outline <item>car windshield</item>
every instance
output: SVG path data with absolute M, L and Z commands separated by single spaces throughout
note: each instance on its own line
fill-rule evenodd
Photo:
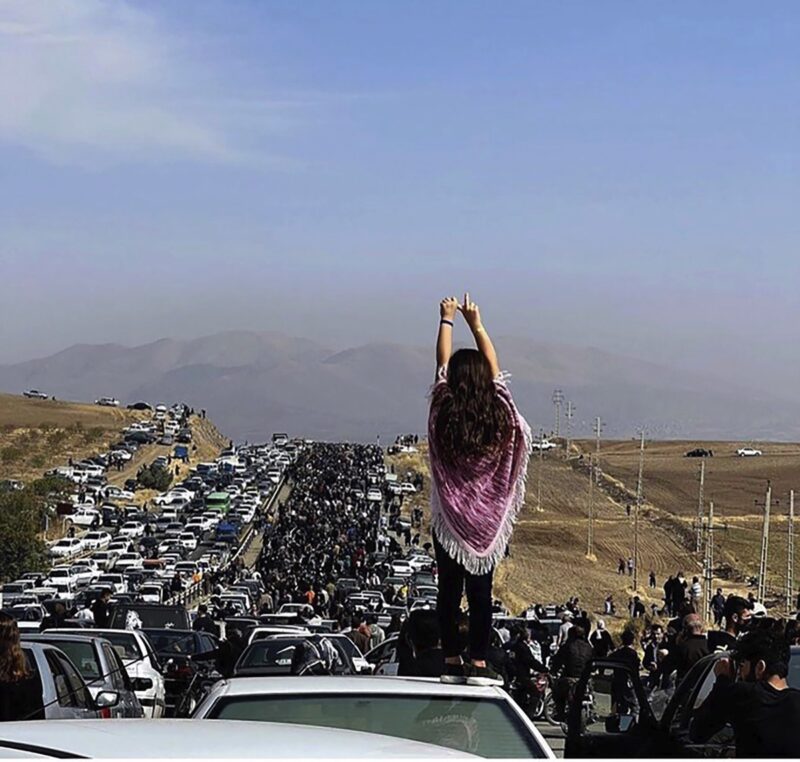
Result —
M 103 631 L 102 637 L 111 642 L 114 649 L 127 665 L 130 661 L 139 659 L 142 655 L 137 644 L 134 636 L 123 631 Z
M 158 656 L 167 656 L 197 654 L 196 640 L 193 633 L 179 630 L 156 630 L 146 629 L 145 632 Z
M 295 648 L 303 639 L 281 639 L 268 640 L 257 640 L 247 649 L 243 655 L 238 667 L 244 669 L 266 667 L 285 667 L 287 674 L 290 669 Z
M 100 679 L 103 675 L 102 669 L 94 649 L 91 643 L 59 640 L 51 643 L 65 653 L 81 675 L 88 683 Z
M 442 746 L 488 758 L 545 758 L 546 754 L 508 704 L 503 700 L 428 696 L 365 694 L 274 695 L 231 697 L 223 699 L 214 706 L 210 716 L 217 719 L 278 722 L 352 730 L 374 733 Z

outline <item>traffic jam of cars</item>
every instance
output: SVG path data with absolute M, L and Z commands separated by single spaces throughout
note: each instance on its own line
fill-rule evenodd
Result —
M 153 407 L 153 419 L 132 424 L 109 452 L 52 471 L 75 486 L 62 517 L 67 535 L 50 544 L 51 567 L 28 571 L 0 587 L 2 614 L 15 619 L 27 665 L 40 682 L 43 711 L 33 720 L 1 723 L 0 756 L 137 756 L 350 756 L 361 748 L 368 756 L 421 757 L 553 758 L 555 754 L 535 722 L 556 726 L 567 756 L 730 756 L 734 746 L 730 731 L 698 745 L 688 735 L 695 711 L 714 686 L 719 652 L 705 658 L 666 691 L 647 684 L 639 670 L 613 659 L 594 659 L 576 682 L 567 716 L 555 717 L 552 684 L 546 673 L 527 686 L 514 666 L 518 633 L 527 630 L 540 642 L 542 663 L 552 665 L 565 607 L 552 605 L 514 617 L 499 605 L 494 612 L 490 660 L 505 677 L 505 687 L 446 684 L 429 672 L 409 670 L 409 663 L 425 660 L 418 623 L 436 612 L 437 574 L 430 544 L 420 544 L 421 512 L 414 498 L 422 485 L 420 475 L 395 473 L 378 446 L 315 443 L 276 433 L 268 444 L 228 446 L 213 461 L 196 463 L 183 478 L 142 502 L 140 476 L 119 486 L 107 483 L 113 453 L 160 441 L 166 432 L 191 442 L 190 412 L 184 405 Z M 800 647 L 792 648 L 789 684 L 800 683 Z M 145 468 L 169 473 L 170 458 L 161 456 Z M 415 442 L 399 441 L 392 449 L 399 454 L 416 453 Z

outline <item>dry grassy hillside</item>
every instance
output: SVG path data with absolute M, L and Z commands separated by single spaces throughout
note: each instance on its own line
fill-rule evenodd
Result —
M 605 596 L 611 594 L 623 610 L 633 592 L 630 577 L 616 574 L 619 557 L 628 558 L 632 550 L 633 523 L 626 513 L 624 505 L 615 503 L 599 490 L 595 489 L 595 526 L 594 559 L 586 557 L 590 498 L 588 475 L 564 462 L 559 455 L 549 454 L 540 461 L 536 456 L 531 459 L 528 475 L 526 502 L 518 520 L 511 547 L 511 555 L 498 568 L 495 579 L 495 593 L 515 613 L 533 602 L 563 602 L 576 594 L 592 612 L 600 613 Z M 641 576 L 639 593 L 645 601 L 660 602 L 660 588 L 650 597 L 646 586 L 648 572 L 653 568 L 661 585 L 667 575 L 682 569 L 689 576 L 696 570 L 696 562 L 672 534 L 644 515 L 641 524 Z M 423 453 L 389 457 L 399 474 L 411 468 L 429 475 L 426 459 Z M 427 483 L 426 490 L 414 499 L 425 508 L 427 528 L 428 505 Z M 542 511 L 537 511 L 538 479 L 541 466 Z
M 43 400 L 31 400 L 18 396 L 0 394 L 0 477 L 28 481 L 57 466 L 66 464 L 70 457 L 77 460 L 105 450 L 112 443 L 121 439 L 121 430 L 134 421 L 149 417 L 147 413 L 80 403 Z M 189 465 L 177 464 L 179 478 L 198 462 L 215 458 L 228 442 L 210 421 L 194 416 L 190 421 L 194 438 L 190 451 Z M 141 465 L 162 454 L 168 454 L 173 448 L 154 444 L 140 448 L 130 462 L 120 471 L 109 471 L 108 478 L 111 484 L 121 484 L 128 478 L 134 476 Z M 136 499 L 147 499 L 150 495 L 139 492 Z
M 773 501 L 771 515 L 767 581 L 771 600 L 781 599 L 786 589 L 787 540 L 789 489 L 799 490 L 797 508 L 800 512 L 800 445 L 784 443 L 707 442 L 701 446 L 714 451 L 714 457 L 706 459 L 704 493 L 707 511 L 708 500 L 713 500 L 715 508 L 715 539 L 717 567 L 723 575 L 740 583 L 758 572 L 764 499 L 768 479 L 772 485 Z M 643 483 L 644 500 L 663 524 L 671 527 L 674 534 L 691 538 L 698 507 L 700 459 L 684 457 L 684 453 L 698 445 L 691 442 L 652 442 L 646 444 Z M 602 442 L 600 461 L 604 472 L 631 490 L 635 489 L 638 465 L 638 441 Z M 764 452 L 764 456 L 740 458 L 734 454 L 741 446 L 755 446 Z M 585 452 L 594 449 L 594 442 L 584 441 L 575 444 Z
M 90 455 L 119 438 L 119 432 L 133 421 L 140 420 L 143 416 L 141 412 L 71 402 L 29 399 L 19 396 L 0 394 L 0 477 L 27 480 L 40 476 L 44 471 L 67 462 L 70 457 L 77 460 Z

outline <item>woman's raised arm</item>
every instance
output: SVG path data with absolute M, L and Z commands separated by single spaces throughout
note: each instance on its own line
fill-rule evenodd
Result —
M 438 332 L 436 347 L 436 355 L 437 369 L 444 366 L 448 363 L 452 353 L 452 339 L 453 323 L 455 316 L 459 309 L 459 305 L 458 300 L 454 297 L 449 297 L 444 299 L 440 303 L 440 321 Z

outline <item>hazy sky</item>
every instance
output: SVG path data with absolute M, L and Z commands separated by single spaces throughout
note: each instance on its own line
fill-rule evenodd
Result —
M 143 342 L 166 336 L 194 336 L 231 328 L 274 329 L 344 345 L 372 340 L 431 341 L 440 296 L 470 288 L 492 330 L 599 347 L 685 367 L 733 375 L 741 382 L 799 397 L 800 366 L 796 341 L 800 263 L 800 2 L 543 2 L 383 2 L 224 0 L 176 3 L 87 0 L 0 0 L 0 363 L 28 359 L 80 342 Z

